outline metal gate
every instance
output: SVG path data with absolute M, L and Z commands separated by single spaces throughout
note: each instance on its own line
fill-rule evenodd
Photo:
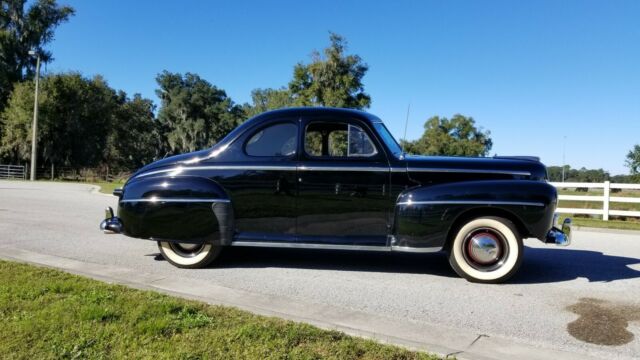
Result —
M 21 165 L 4 165 L 0 164 L 0 179 L 21 179 L 26 180 L 26 170 L 25 166 Z

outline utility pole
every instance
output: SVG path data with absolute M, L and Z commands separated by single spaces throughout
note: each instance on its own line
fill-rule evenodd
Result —
M 32 138 L 31 161 L 30 180 L 35 182 L 36 174 L 37 144 L 37 131 L 38 109 L 38 101 L 39 83 L 40 61 L 40 57 L 38 52 L 34 50 L 29 51 L 29 55 L 36 57 L 35 91 L 34 100 L 33 125 L 32 123 Z
M 563 144 L 562 163 L 562 182 L 565 182 L 565 158 L 566 140 L 566 136 L 563 136 Z

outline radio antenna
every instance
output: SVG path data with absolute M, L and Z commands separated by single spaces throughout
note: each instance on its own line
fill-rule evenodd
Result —
M 402 154 L 404 157 L 405 150 L 404 148 L 407 141 L 406 137 L 410 111 L 410 106 L 411 104 L 409 102 L 407 109 L 405 124 L 404 133 L 402 141 L 402 146 L 401 151 L 402 149 Z

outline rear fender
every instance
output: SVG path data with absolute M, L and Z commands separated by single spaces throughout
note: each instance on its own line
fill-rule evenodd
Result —
M 231 201 L 226 192 L 220 185 L 211 179 L 195 176 L 159 176 L 139 178 L 126 184 L 119 202 L 118 215 L 123 225 L 123 233 L 128 236 L 147 239 L 196 243 L 206 242 L 222 245 L 230 245 L 233 232 L 233 211 Z
M 557 200 L 557 193 L 555 188 L 545 182 L 521 180 L 488 180 L 462 182 L 424 186 L 408 189 L 399 195 L 395 209 L 393 232 L 394 245 L 402 247 L 440 249 L 444 247 L 452 229 L 461 221 L 472 215 L 476 216 L 501 215 L 510 219 L 517 225 L 524 237 L 544 238 L 551 227 Z

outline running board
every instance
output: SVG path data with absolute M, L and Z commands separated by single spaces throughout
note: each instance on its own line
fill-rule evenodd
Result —
M 308 243 L 282 242 L 245 241 L 233 241 L 230 246 L 243 247 L 258 247 L 281 248 L 315 249 L 340 250 L 376 251 L 387 252 L 393 251 L 398 252 L 429 253 L 438 252 L 442 249 L 440 247 L 424 248 L 405 247 L 397 246 L 383 246 L 361 245 L 324 244 Z

